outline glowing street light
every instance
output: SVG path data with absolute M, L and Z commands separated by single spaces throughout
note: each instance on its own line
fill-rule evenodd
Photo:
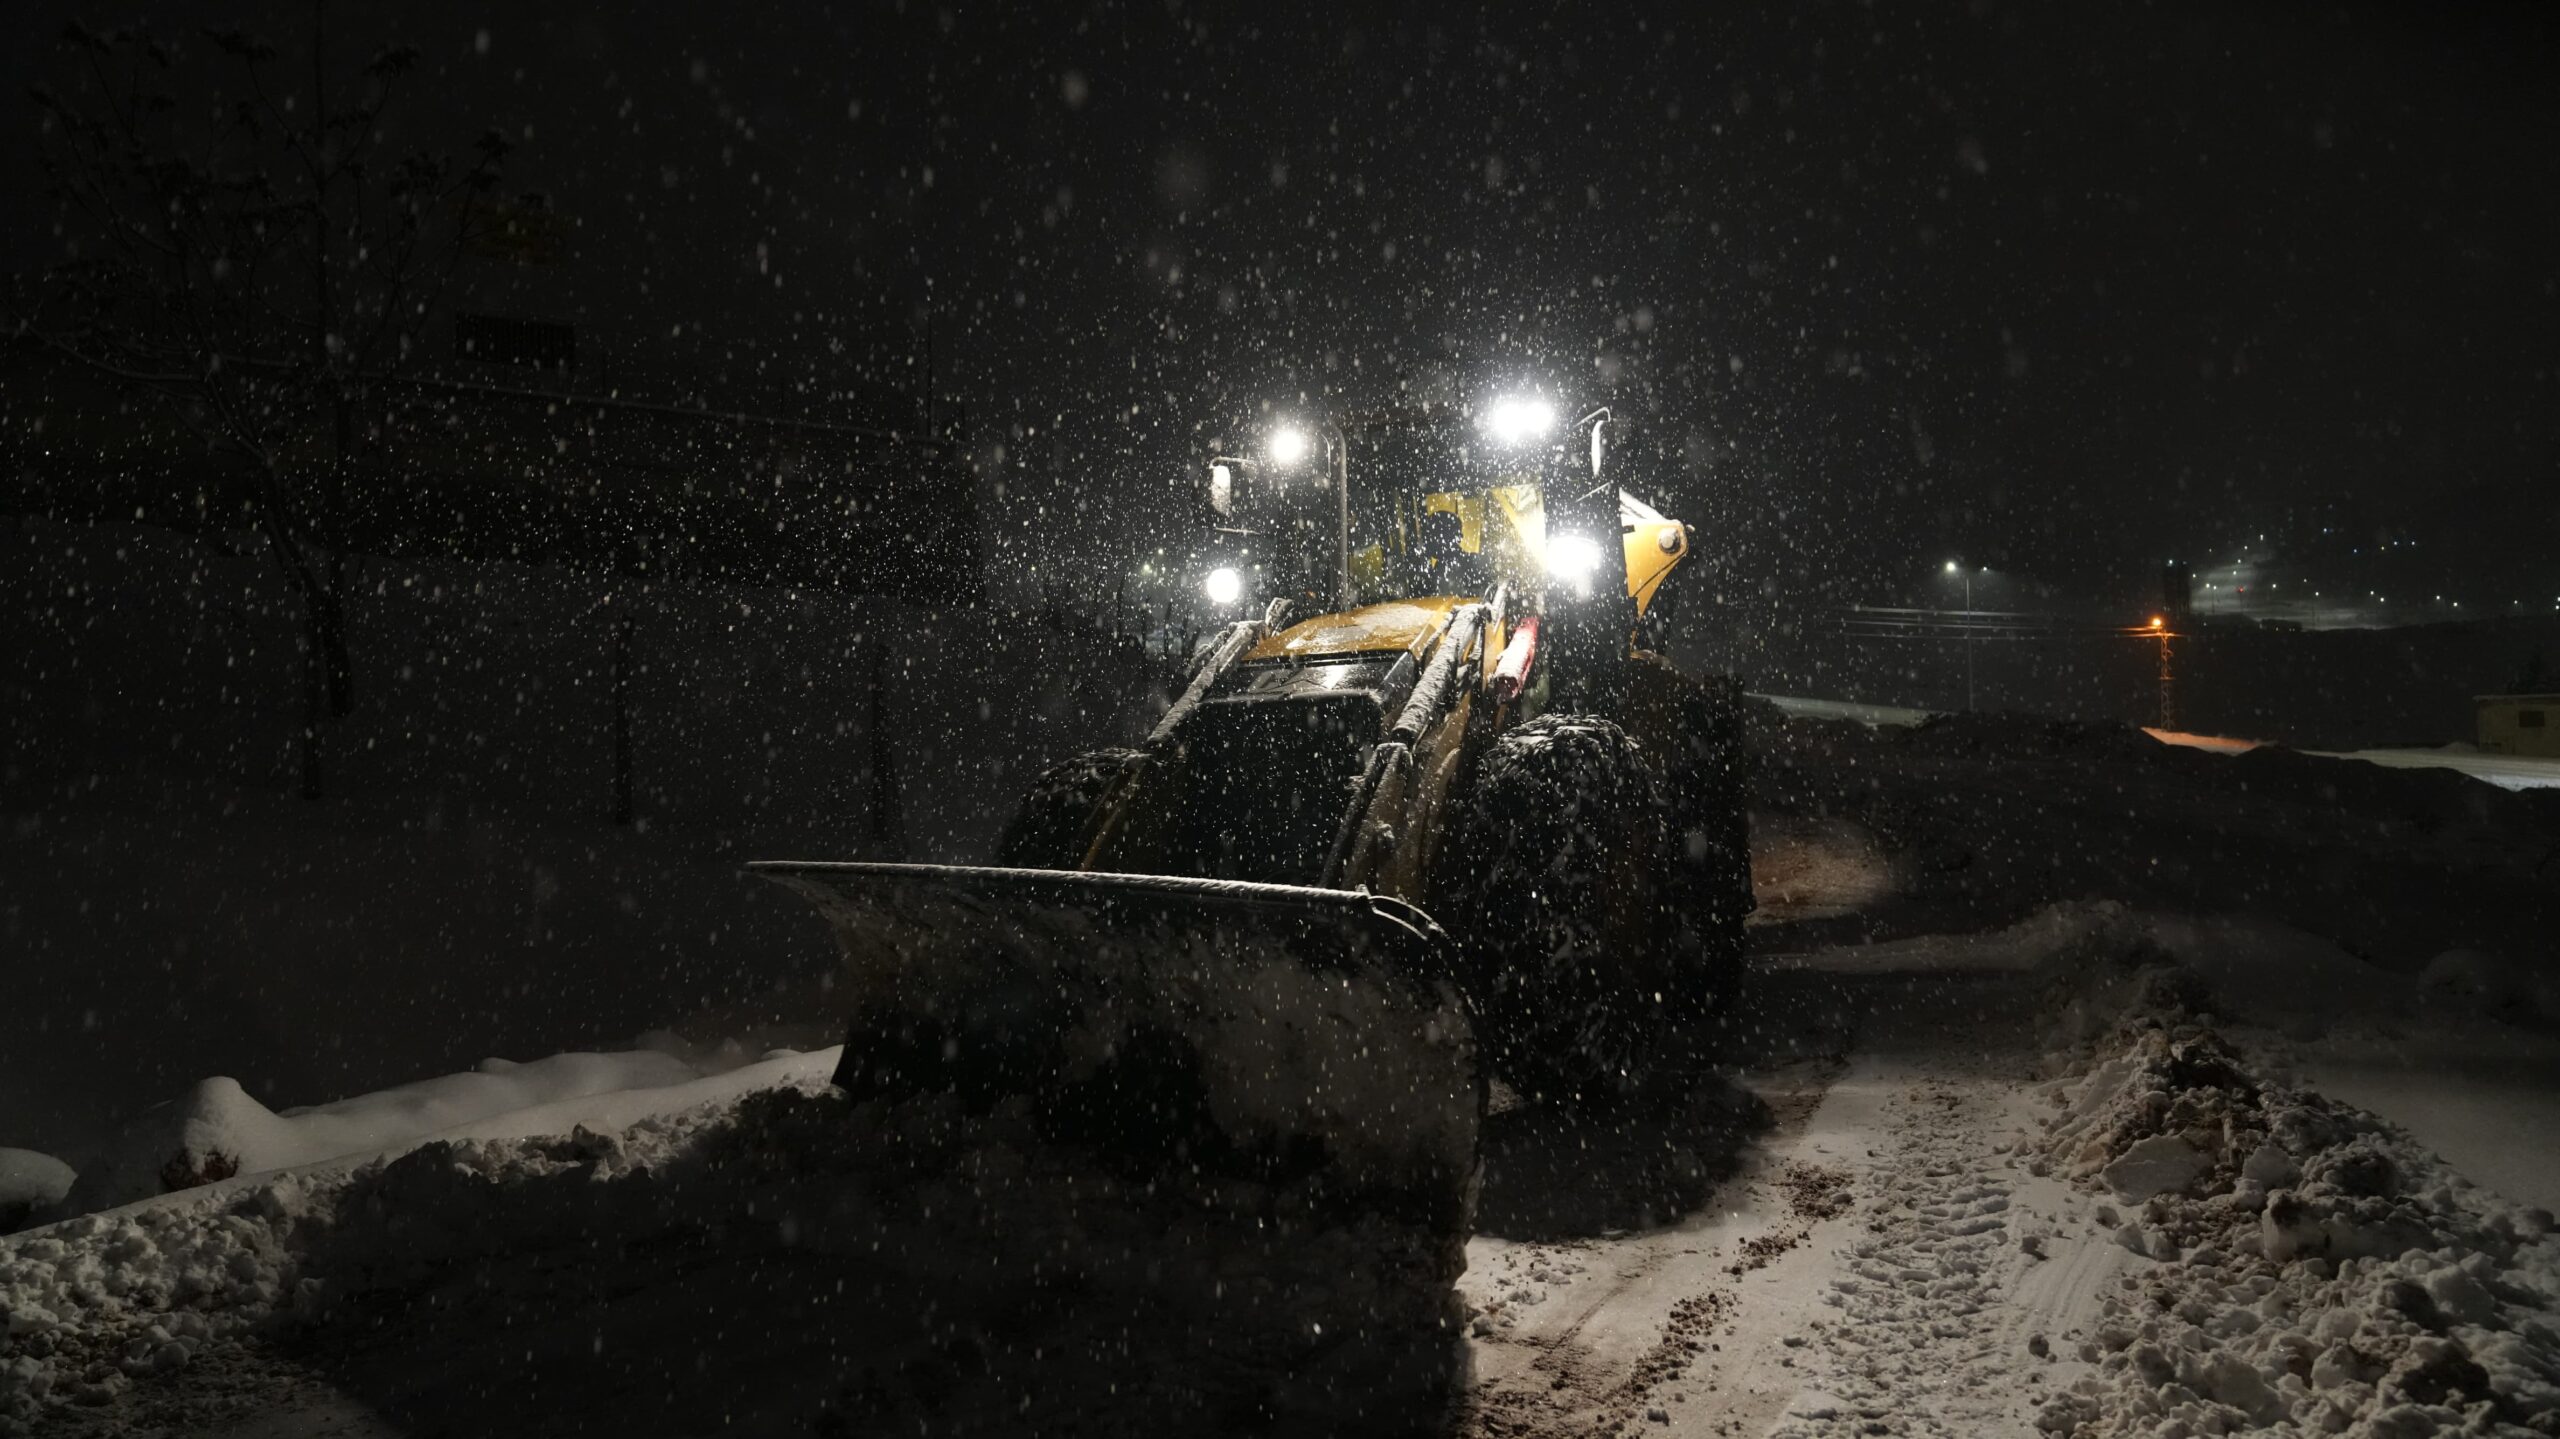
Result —
M 1203 580 L 1204 593 L 1212 604 L 1222 606 L 1233 604 L 1240 597 L 1242 586 L 1240 573 L 1232 567 L 1222 566 L 1210 571 Z

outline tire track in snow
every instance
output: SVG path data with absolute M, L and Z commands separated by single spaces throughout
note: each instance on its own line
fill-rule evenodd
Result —
M 1802 1140 L 1843 1065 L 1825 1060 L 1781 1066 L 1745 1082 L 1770 1108 L 1774 1120 L 1741 1172 L 1710 1194 L 1691 1217 L 1671 1229 L 1560 1245 L 1480 1239 L 1472 1246 L 1466 1289 L 1481 1312 L 1490 1296 L 1517 1306 L 1521 1276 L 1545 1275 L 1551 1286 L 1526 1306 L 1510 1308 L 1511 1327 L 1493 1325 L 1480 1313 L 1475 1328 L 1477 1382 L 1462 1416 L 1463 1432 L 1520 1439 L 1621 1433 L 1670 1422 L 1675 1408 L 1711 1388 L 1701 1371 L 1729 1334 L 1736 1307 L 1733 1266 L 1744 1242 L 1783 1237 L 1782 1250 L 1803 1243 L 1818 1216 L 1789 1210 L 1790 1196 L 1830 1192 L 1803 1179 Z M 1584 1284 L 1573 1276 L 1598 1271 L 1607 1276 Z M 1548 1299 L 1568 1297 L 1571 1305 L 1545 1310 Z
M 2040 1363 L 2061 1346 L 2059 1333 L 2080 1316 L 2115 1265 L 2089 1244 L 2067 1244 L 2050 1272 L 2038 1272 L 2052 1229 L 2028 1207 L 2062 1203 L 2057 1187 L 2032 1178 L 2016 1163 L 2011 1140 L 2024 1096 L 2020 1085 L 1988 1075 L 1906 1075 L 1885 1104 L 1885 1142 L 1871 1158 L 1859 1230 L 1839 1246 L 1838 1268 L 1820 1302 L 1832 1313 L 1802 1352 L 1807 1385 L 1768 1432 L 1776 1439 L 1828 1439 L 1832 1436 L 1905 1435 L 1950 1439 L 2034 1432 L 2034 1404 L 2049 1387 Z

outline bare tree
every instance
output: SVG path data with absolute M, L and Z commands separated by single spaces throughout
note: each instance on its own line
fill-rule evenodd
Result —
M 492 131 L 462 154 L 395 147 L 387 120 L 417 52 L 388 48 L 334 86 L 328 58 L 325 0 L 315 0 L 306 75 L 291 75 L 274 45 L 237 30 L 205 32 L 195 46 L 133 30 L 95 31 L 74 24 L 63 34 L 65 85 L 39 88 L 44 163 L 65 230 L 65 259 L 21 288 L 13 328 L 116 386 L 159 398 L 247 481 L 250 508 L 300 606 L 303 658 L 302 791 L 319 794 L 321 719 L 346 713 L 354 697 L 345 620 L 351 487 L 397 421 L 403 377 L 422 354 L 422 338 L 454 296 L 460 257 L 498 218 L 492 195 L 508 145 Z

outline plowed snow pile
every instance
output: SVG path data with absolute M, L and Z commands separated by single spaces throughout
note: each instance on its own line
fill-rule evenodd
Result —
M 2123 1247 L 2156 1262 L 2126 1277 L 2079 1352 L 2095 1369 L 2043 1403 L 2038 1426 L 2056 1434 L 2177 1436 L 2253 1432 L 2382 1436 L 2560 1431 L 2560 1247 L 2549 1213 L 2512 1204 L 2470 1184 L 2400 1131 L 2367 1114 L 2261 1077 L 2193 1009 L 2205 994 L 2193 971 L 2162 965 L 2132 975 L 2136 1018 L 2099 1045 L 2100 1061 L 2080 1080 L 2055 1087 L 2039 1162 L 2112 1197 L 2096 1214 Z
M 857 1104 L 825 1084 L 826 1067 L 797 1056 L 752 1091 L 598 1134 L 430 1141 L 395 1157 L 232 1180 L 0 1239 L 0 1435 L 197 1433 L 322 1402 L 389 1418 L 388 1432 L 830 1432 L 1003 1431 L 1033 1405 L 1102 1433 L 1292 1421 L 1316 1429 L 1358 1428 L 1443 1391 L 1462 1351 L 1450 1285 L 1463 1254 L 1410 1215 L 1349 1213 L 1314 1181 L 1251 1188 L 1208 1175 L 1121 1173 L 1052 1142 L 1020 1102 L 972 1114 L 947 1097 Z

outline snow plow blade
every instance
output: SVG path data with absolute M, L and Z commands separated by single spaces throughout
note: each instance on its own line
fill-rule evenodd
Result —
M 935 1211 L 953 1221 L 940 1240 L 965 1264 L 1039 1275 L 1050 1316 L 1016 1350 L 1149 1360 L 1110 1381 L 1133 1415 L 1389 1432 L 1436 1412 L 1464 1368 L 1463 1306 L 1455 1291 L 1473 1215 L 1481 1092 L 1473 1034 L 1446 974 L 1449 944 L 1424 912 L 1395 898 L 1349 891 L 1139 875 L 853 863 L 765 862 L 751 869 L 806 896 L 832 925 L 844 956 L 850 1032 L 835 1075 L 861 1125 L 883 1127 L 928 1169 L 973 1176 Z
M 1408 1191 L 1456 1201 L 1473 1166 L 1479 1083 L 1472 1034 L 1448 977 L 1448 941 L 1425 913 L 1404 901 L 1367 892 L 1144 875 L 865 863 L 762 862 L 750 868 L 806 896 L 832 924 L 844 957 L 850 1027 L 835 1083 L 856 1098 L 949 1092 L 974 1109 L 1026 1095 L 1059 1139 L 1084 1143 L 1123 1162 L 1179 1158 L 1266 1177 L 1321 1162 L 1342 1191 Z

